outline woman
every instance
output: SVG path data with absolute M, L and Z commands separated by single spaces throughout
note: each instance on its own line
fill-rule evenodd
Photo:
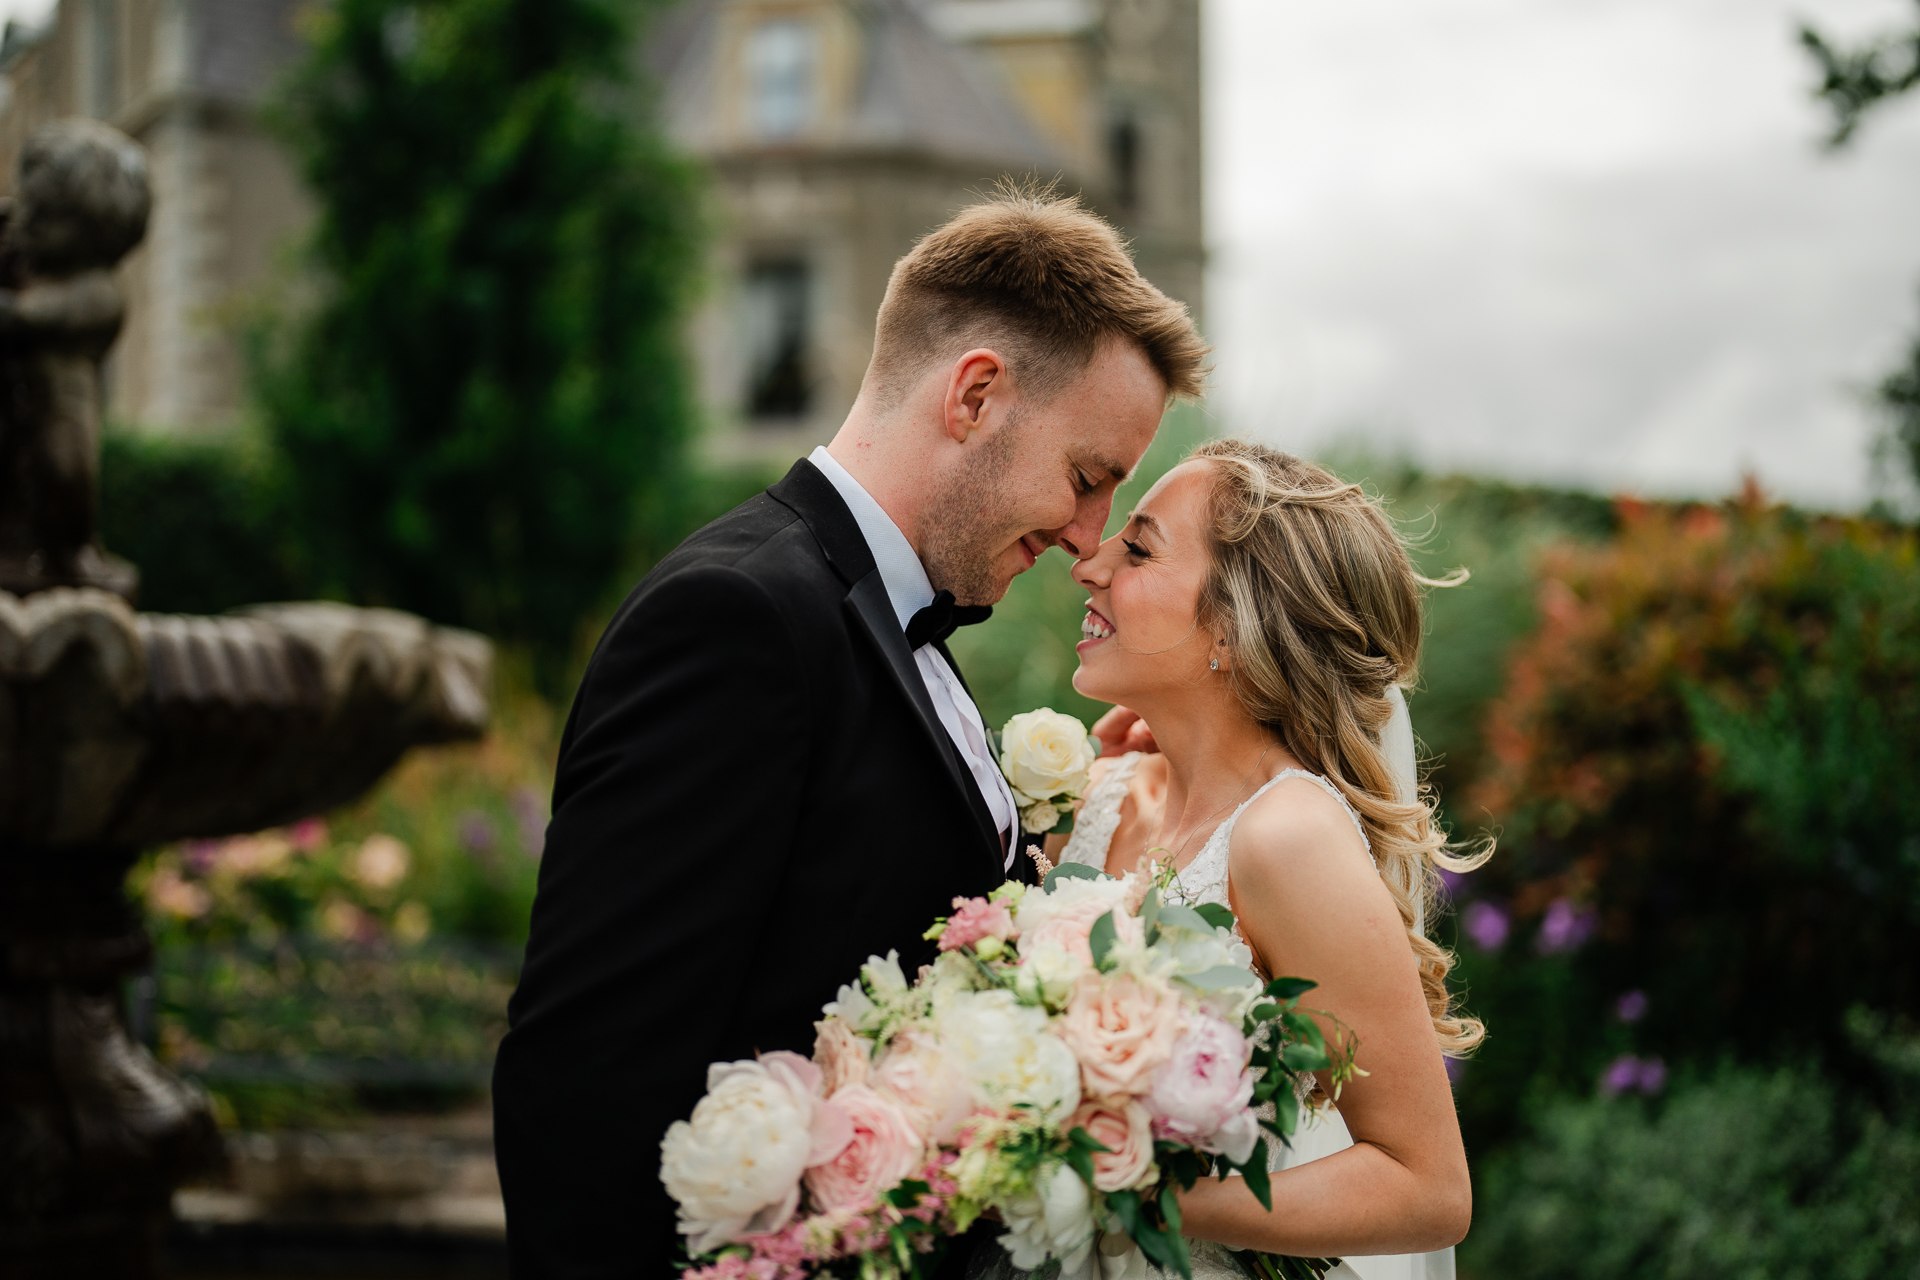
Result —
M 1177 890 L 1190 901 L 1220 901 L 1233 908 L 1260 971 L 1317 979 L 1309 1004 L 1358 1036 L 1357 1077 L 1276 1162 L 1270 1214 L 1237 1178 L 1201 1181 L 1180 1203 L 1198 1277 L 1241 1275 L 1222 1247 L 1349 1259 L 1341 1274 L 1376 1280 L 1452 1275 L 1451 1250 L 1470 1222 L 1471 1189 L 1443 1056 L 1466 1053 L 1484 1034 L 1480 1023 L 1452 1012 L 1444 981 L 1452 958 L 1425 936 L 1423 915 L 1435 866 L 1475 866 L 1449 856 L 1428 800 L 1397 781 L 1381 744 L 1399 694 L 1414 679 L 1421 635 L 1420 578 L 1383 512 L 1359 489 L 1300 459 L 1255 445 L 1225 440 L 1206 445 L 1155 485 L 1121 531 L 1073 569 L 1090 596 L 1075 688 L 1138 713 L 1160 751 L 1102 760 L 1074 833 L 1054 854 L 1123 874 L 1149 856 L 1178 868 Z M 1134 1260 L 1108 1257 L 1105 1272 L 1131 1270 Z

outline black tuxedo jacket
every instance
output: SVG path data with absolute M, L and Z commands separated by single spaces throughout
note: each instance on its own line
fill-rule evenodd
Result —
M 493 1075 L 496 1154 L 505 1198 L 513 1272 L 518 1279 L 672 1276 L 682 1237 L 658 1175 L 660 1138 L 704 1093 L 706 1066 L 780 1048 L 809 1054 L 821 1009 L 869 956 L 897 949 L 909 976 L 935 951 L 920 935 L 957 895 L 983 895 L 1003 880 L 1004 850 L 986 807 L 936 714 L 862 534 L 836 489 L 804 460 L 778 484 L 692 536 L 644 578 L 609 625 L 585 674 L 564 732 L 526 959 Z

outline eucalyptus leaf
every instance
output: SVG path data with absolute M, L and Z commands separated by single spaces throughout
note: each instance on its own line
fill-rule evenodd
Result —
M 1280 977 L 1272 980 L 1265 988 L 1266 995 L 1282 1000 L 1289 1000 L 1297 998 L 1306 992 L 1316 988 L 1318 984 L 1314 981 L 1296 977 Z
M 1223 965 L 1205 970 L 1198 974 L 1182 976 L 1180 980 L 1202 991 L 1225 990 L 1237 987 L 1257 985 L 1258 979 L 1251 971 L 1237 966 Z
M 1186 929 L 1205 934 L 1213 933 L 1214 925 L 1192 908 L 1177 904 L 1163 903 L 1156 917 L 1156 923 L 1163 929 L 1170 927 Z
M 1235 917 L 1231 909 L 1221 904 L 1209 903 L 1200 903 L 1193 909 L 1216 928 L 1231 929 L 1235 922 Z
M 1074 862 L 1065 862 L 1056 866 L 1046 877 L 1042 886 L 1044 891 L 1051 892 L 1055 887 L 1058 881 L 1068 879 L 1112 879 L 1102 871 L 1087 864 Z
M 1109 911 L 1101 915 L 1092 925 L 1089 935 L 1089 949 L 1095 967 L 1103 972 L 1109 968 L 1108 957 L 1117 939 L 1117 929 L 1113 911 Z

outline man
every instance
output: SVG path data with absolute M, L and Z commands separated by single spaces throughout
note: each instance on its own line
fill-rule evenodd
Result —
M 1018 816 L 987 745 L 985 727 L 943 643 L 955 624 L 981 615 L 1051 545 L 1079 558 L 1098 546 L 1116 488 L 1145 452 L 1171 395 L 1197 393 L 1204 348 L 1184 309 L 1140 278 L 1114 230 L 1072 201 L 1011 195 L 966 210 L 897 263 L 878 317 L 874 354 L 855 405 L 837 436 L 769 490 L 695 534 L 647 575 L 610 624 L 585 675 L 565 730 L 526 963 L 494 1074 L 496 1137 L 514 1271 L 519 1279 L 673 1275 L 682 1240 L 658 1174 L 660 1137 L 702 1096 L 707 1065 L 781 1048 L 809 1052 L 820 1008 L 870 955 L 898 949 L 909 973 L 933 954 L 920 932 L 959 895 L 985 894 L 1014 870 Z

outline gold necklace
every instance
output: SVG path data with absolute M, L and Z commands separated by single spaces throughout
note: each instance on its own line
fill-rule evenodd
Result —
M 1176 871 L 1185 869 L 1179 865 L 1179 854 L 1193 835 L 1205 828 L 1211 834 L 1210 822 L 1217 826 L 1213 821 L 1252 787 L 1260 765 L 1273 748 L 1271 743 L 1256 760 L 1254 768 L 1243 785 L 1230 799 L 1211 814 L 1181 841 L 1181 850 L 1170 851 L 1169 861 Z M 1164 832 L 1166 806 L 1163 799 L 1161 812 L 1156 825 L 1154 842 L 1149 844 L 1145 851 L 1149 856 L 1157 849 L 1166 849 L 1157 842 Z

